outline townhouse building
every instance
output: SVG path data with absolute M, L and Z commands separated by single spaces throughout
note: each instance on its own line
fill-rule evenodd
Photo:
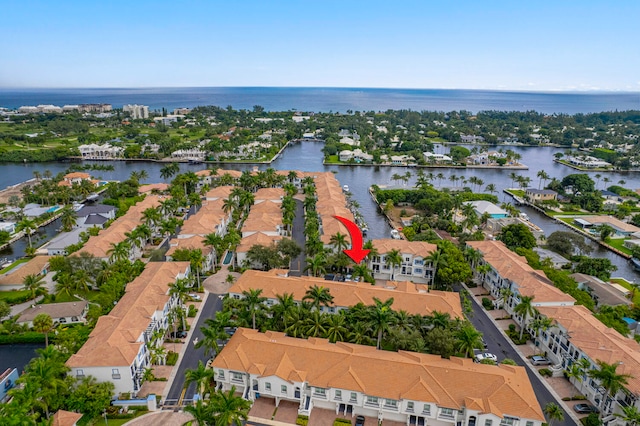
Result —
M 581 305 L 558 307 L 538 307 L 539 313 L 553 320 L 553 326 L 548 330 L 542 330 L 538 340 L 540 348 L 552 362 L 567 370 L 574 364 L 584 359 L 588 361 L 589 368 L 584 370 L 582 377 L 570 379 L 579 391 L 585 395 L 588 400 L 600 408 L 605 413 L 603 420 L 605 424 L 622 426 L 626 423 L 615 414 L 623 414 L 623 407 L 634 406 L 640 410 L 640 347 L 634 339 L 622 335 L 614 329 L 608 327 L 596 318 L 591 311 Z M 605 401 L 606 390 L 598 380 L 589 377 L 588 371 L 598 369 L 597 360 L 612 364 L 617 364 L 616 374 L 630 374 L 625 385 Z
M 204 201 L 196 213 L 189 216 L 184 222 L 178 235 L 179 239 L 197 236 L 203 237 L 209 234 L 214 233 L 222 237 L 226 235 L 231 218 L 231 212 L 225 213 L 223 207 L 224 201 L 221 197 L 212 201 Z
M 433 284 L 433 268 L 430 261 L 426 259 L 438 248 L 435 244 L 417 241 L 411 241 L 392 239 L 376 239 L 372 241 L 376 254 L 368 259 L 368 267 L 373 273 L 375 279 L 402 281 L 412 281 L 418 283 Z M 400 253 L 402 260 L 399 265 L 393 265 L 389 263 L 389 253 L 395 250 Z
M 412 425 L 463 426 L 540 426 L 545 419 L 523 367 L 504 365 L 494 366 L 475 363 L 470 359 L 456 358 L 444 359 L 439 356 L 419 353 L 382 351 L 372 347 L 339 342 L 335 344 L 320 338 L 298 339 L 275 332 L 260 333 L 256 330 L 239 328 L 212 364 L 218 389 L 228 390 L 234 387 L 246 400 L 267 399 L 276 407 L 283 401 L 290 401 L 297 405 L 299 414 L 312 416 L 319 411 L 352 416 L 361 415 L 372 417 L 378 421 L 394 421 Z
M 152 262 L 147 264 L 142 274 L 127 285 L 124 295 L 110 313 L 99 318 L 87 341 L 76 354 L 72 355 L 66 363 L 70 370 L 68 374 L 79 379 L 89 376 L 95 377 L 98 382 L 112 382 L 115 387 L 115 394 L 129 392 L 134 395 L 139 391 L 142 384 L 144 371 L 151 365 L 150 355 L 153 348 L 162 344 L 163 338 L 154 339 L 154 333 L 168 328 L 170 311 L 175 307 L 182 306 L 178 296 L 169 294 L 170 286 L 179 279 L 186 278 L 190 272 L 190 262 Z
M 339 232 L 346 236 L 346 240 L 349 245 L 351 241 L 349 233 L 345 226 L 333 216 L 339 216 L 354 221 L 354 215 L 346 206 L 346 199 L 343 189 L 333 173 L 327 172 L 312 174 L 316 190 L 317 199 L 316 210 L 319 216 L 320 228 L 320 238 L 325 248 L 331 248 L 331 237 Z
M 474 272 L 474 278 L 478 284 L 486 288 L 496 300 L 496 305 L 506 310 L 521 327 L 528 325 L 523 323 L 523 318 L 514 311 L 515 307 L 521 302 L 521 296 L 533 297 L 532 305 L 537 309 L 550 306 L 572 306 L 575 302 L 574 298 L 555 287 L 542 271 L 535 270 L 528 265 L 525 258 L 511 251 L 500 241 L 470 241 L 466 244 L 482 254 L 482 259 L 471 265 Z M 485 264 L 490 266 L 488 272 L 479 272 L 478 267 Z M 509 296 L 505 298 L 503 289 L 510 289 Z M 528 321 L 534 320 L 529 316 Z
M 271 306 L 278 303 L 278 296 L 287 293 L 291 294 L 296 302 L 300 303 L 308 291 L 314 286 L 326 288 L 334 298 L 333 306 L 321 306 L 320 311 L 327 313 L 334 313 L 358 304 L 374 305 L 374 298 L 384 301 L 393 298 L 393 310 L 405 310 L 408 314 L 431 315 L 435 311 L 449 314 L 451 318 L 464 318 L 458 294 L 453 292 L 435 291 L 429 291 L 426 285 L 417 284 L 409 282 L 390 282 L 387 287 L 372 286 L 368 283 L 332 281 L 310 276 L 291 277 L 287 276 L 285 271 L 272 270 L 268 271 L 247 270 L 234 284 L 229 290 L 229 297 L 240 299 L 244 297 L 242 292 L 260 288 L 262 297 L 267 298 L 266 305 Z
M 286 230 L 283 221 L 281 207 L 280 203 L 276 203 L 269 200 L 265 200 L 256 203 L 252 206 L 248 215 L 244 222 L 241 230 L 243 239 L 255 233 L 260 232 L 266 235 L 273 236 L 280 236 L 285 235 Z
M 210 271 L 215 267 L 216 261 L 216 254 L 214 249 L 210 246 L 205 245 L 203 242 L 203 237 L 195 235 L 187 238 L 175 238 L 170 240 L 169 244 L 169 248 L 165 254 L 166 260 L 169 261 L 173 261 L 173 256 L 177 250 L 201 250 L 204 260 L 200 272 Z
M 261 268 L 263 265 L 253 264 L 247 264 L 247 255 L 249 250 L 255 245 L 261 245 L 267 247 L 277 243 L 283 238 L 279 235 L 268 235 L 262 232 L 256 232 L 246 237 L 242 238 L 235 251 L 235 260 L 237 265 L 242 266 L 246 265 L 247 267 L 254 268 Z

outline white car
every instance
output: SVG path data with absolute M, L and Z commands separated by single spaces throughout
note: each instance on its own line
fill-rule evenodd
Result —
M 484 353 L 480 353 L 475 355 L 475 360 L 476 362 L 480 362 L 486 359 L 491 360 L 495 362 L 497 362 L 497 357 L 496 355 L 491 353 L 486 352 Z
M 199 295 L 194 293 L 191 293 L 187 295 L 195 301 L 200 301 L 202 300 L 200 296 Z

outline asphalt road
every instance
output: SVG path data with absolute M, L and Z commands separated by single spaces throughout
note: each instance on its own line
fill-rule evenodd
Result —
M 301 276 L 304 272 L 306 265 L 305 240 L 306 241 L 304 234 L 304 209 L 303 202 L 296 199 L 296 209 L 295 216 L 292 228 L 292 238 L 300 247 L 303 251 L 294 259 L 292 259 L 290 267 L 289 275 L 294 276 Z
M 201 313 L 197 322 L 192 325 L 189 337 L 185 343 L 188 347 L 182 357 L 174 380 L 166 398 L 169 402 L 177 400 L 181 397 L 185 381 L 185 371 L 188 369 L 196 369 L 198 365 L 198 361 L 205 363 L 211 356 L 205 357 L 205 348 L 196 349 L 193 342 L 197 337 L 198 341 L 204 337 L 199 329 L 203 326 L 206 319 L 214 317 L 216 312 L 222 309 L 222 301 L 218 294 L 210 293 L 205 302 L 201 307 Z M 183 398 L 186 400 L 192 400 L 195 392 L 195 385 L 193 382 L 187 389 Z
M 544 409 L 545 405 L 550 402 L 556 403 L 564 412 L 564 419 L 562 422 L 558 421 L 554 421 L 554 426 L 578 426 L 564 409 L 561 401 L 556 400 L 542 382 L 542 377 L 525 366 L 525 365 L 528 361 L 522 358 L 513 348 L 509 343 L 506 338 L 495 326 L 486 315 L 479 303 L 471 296 L 472 301 L 473 315 L 469 319 L 472 324 L 480 331 L 482 332 L 488 347 L 487 351 L 496 355 L 499 361 L 505 358 L 513 359 L 519 365 L 525 367 L 534 391 L 540 405 Z

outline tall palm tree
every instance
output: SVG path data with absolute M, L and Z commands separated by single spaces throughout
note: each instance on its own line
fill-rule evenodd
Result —
M 580 382 L 580 386 L 579 390 L 582 394 L 582 389 L 584 380 L 588 377 L 588 372 L 591 368 L 591 364 L 589 360 L 585 358 L 581 358 L 576 362 L 571 364 L 571 366 L 567 371 L 566 369 L 566 374 L 569 379 L 574 378 L 574 385 L 576 381 Z
M 387 253 L 385 257 L 385 262 L 391 269 L 391 274 L 390 279 L 392 282 L 395 278 L 395 268 L 402 264 L 402 256 L 399 250 L 393 249 Z
M 320 310 L 320 305 L 328 307 L 333 303 L 334 297 L 330 293 L 329 289 L 322 286 L 314 285 L 306 291 L 304 296 L 302 300 L 304 301 L 311 300 L 311 306 L 317 310 Z
M 329 339 L 330 342 L 334 343 L 338 341 L 345 341 L 348 331 L 346 324 L 346 320 L 345 316 L 340 312 L 334 315 L 330 315 L 327 321 L 326 328 L 325 338 Z
M 256 315 L 258 311 L 264 308 L 264 303 L 268 298 L 261 296 L 262 292 L 262 289 L 251 289 L 248 291 L 243 291 L 244 300 L 242 300 L 248 311 L 250 312 L 252 321 L 252 328 L 256 330 Z
M 310 272 L 312 276 L 318 276 L 325 273 L 326 258 L 323 253 L 317 253 L 312 258 L 306 257 L 306 266 L 304 270 Z
M 119 261 L 128 260 L 129 258 L 131 247 L 127 240 L 116 243 L 111 243 L 111 247 L 106 252 L 109 257 L 110 262 L 114 263 Z
M 45 334 L 45 347 L 48 347 L 48 334 L 52 330 L 54 325 L 51 316 L 45 313 L 40 314 L 36 315 L 32 322 L 34 330 L 41 333 Z
M 239 396 L 235 396 L 236 390 L 234 385 L 230 390 L 226 392 L 218 391 L 212 394 L 209 402 L 212 412 L 216 413 L 215 418 L 215 426 L 242 426 L 248 419 L 248 413 L 252 403 Z
M 543 170 L 539 170 L 541 171 L 538 171 L 536 176 L 539 178 L 539 190 L 541 187 L 543 182 L 545 182 L 550 179 L 550 176 Z
M 209 356 L 209 354 L 217 355 L 221 349 L 219 346 L 218 341 L 228 339 L 229 335 L 225 332 L 224 328 L 230 324 L 232 311 L 227 311 L 225 312 L 217 312 L 215 318 L 209 318 L 205 320 L 205 325 L 200 328 L 200 329 L 203 334 L 203 338 L 196 343 L 195 348 L 205 347 L 205 356 Z
M 286 315 L 294 309 L 296 305 L 295 301 L 291 293 L 285 293 L 281 295 L 276 295 L 277 303 L 272 306 L 271 311 L 271 326 L 275 329 L 279 331 L 283 331 L 286 326 L 286 320 L 285 322 Z
M 545 417 L 547 418 L 548 422 L 547 421 L 548 426 L 552 426 L 554 421 L 556 420 L 560 421 L 564 420 L 564 413 L 561 407 L 556 404 L 552 402 L 550 402 L 545 405 L 544 410 Z
M 526 327 L 528 318 L 534 316 L 537 312 L 532 302 L 533 302 L 534 296 L 527 296 L 519 295 L 520 302 L 514 307 L 514 312 L 522 317 L 522 323 L 520 333 L 520 339 L 522 339 L 523 334 Z
M 465 357 L 473 358 L 474 354 L 474 349 L 483 349 L 482 334 L 469 323 L 465 323 L 463 327 L 456 332 L 456 350 L 460 353 L 464 354 Z
M 607 400 L 611 397 L 614 397 L 621 388 L 628 383 L 628 379 L 632 378 L 633 376 L 629 374 L 618 374 L 616 371 L 621 362 L 610 364 L 600 360 L 596 360 L 597 369 L 588 370 L 588 376 L 593 379 L 597 380 L 606 391 L 600 403 L 600 418 L 602 419 L 605 414 L 605 408 Z
M 317 337 L 324 336 L 327 332 L 327 314 L 322 313 L 318 310 L 314 310 L 305 318 L 304 323 L 304 332 L 307 337 Z
M 214 370 L 205 366 L 200 359 L 198 365 L 196 369 L 186 369 L 185 374 L 185 378 L 184 389 L 188 388 L 191 383 L 196 383 L 196 391 L 200 396 L 204 395 L 205 391 L 210 385 L 213 380 L 214 374 Z
M 388 332 L 393 325 L 397 322 L 397 318 L 391 307 L 393 303 L 394 299 L 390 298 L 384 302 L 374 297 L 374 305 L 369 307 L 368 312 L 368 323 L 374 333 L 377 335 L 376 340 L 376 345 L 377 349 L 381 349 L 381 344 L 384 333 Z
M 199 426 L 204 426 L 211 425 L 214 419 L 211 407 L 209 404 L 204 403 L 202 399 L 198 399 L 193 405 L 189 405 L 184 407 L 184 411 L 192 415 L 194 419 L 193 421 Z
M 77 215 L 74 210 L 70 208 L 65 208 L 60 218 L 63 231 L 67 232 L 72 230 L 76 223 Z
M 633 405 L 623 406 L 622 408 L 623 414 L 614 414 L 625 422 L 627 426 L 636 426 L 640 424 L 640 411 L 637 407 Z
M 19 221 L 16 225 L 16 231 L 21 232 L 19 231 L 24 231 L 28 238 L 29 247 L 33 246 L 32 245 L 31 235 L 36 231 L 38 227 L 34 221 L 27 218 L 23 218 L 23 219 Z
M 44 284 L 43 276 L 39 274 L 29 274 L 24 277 L 22 282 L 23 286 L 23 290 L 29 291 L 29 294 L 31 299 L 35 298 L 38 292 L 44 289 Z
M 428 256 L 424 260 L 430 263 L 433 270 L 433 279 L 434 287 L 438 289 L 437 282 L 437 275 L 438 269 L 442 266 L 447 266 L 446 256 L 442 250 L 439 248 L 433 252 Z
M 497 192 L 495 184 L 491 183 L 485 187 L 485 191 L 486 191 L 492 194 L 496 192 Z
M 348 248 L 348 244 L 346 239 L 346 235 L 339 232 L 338 232 L 330 237 L 330 242 L 333 246 L 336 252 L 341 252 L 345 249 Z

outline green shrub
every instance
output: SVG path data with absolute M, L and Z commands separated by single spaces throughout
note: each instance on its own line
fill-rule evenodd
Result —
M 0 335 L 0 345 L 9 344 L 32 343 L 45 343 L 45 339 L 44 334 L 31 331 L 18 334 Z M 53 336 L 49 336 L 50 341 Z
M 296 420 L 296 425 L 307 426 L 309 420 L 308 416 L 304 415 L 298 415 L 297 419 Z
M 351 425 L 352 424 L 350 420 L 340 418 L 336 418 L 333 424 L 335 426 L 347 425 Z
M 515 324 L 509 324 L 508 329 L 508 331 L 513 333 L 514 332 L 516 331 L 516 327 Z
M 172 352 L 174 351 L 169 351 L 167 355 L 166 361 L 166 365 L 171 366 L 175 366 L 177 362 L 178 358 L 178 353 Z
M 189 305 L 188 312 L 187 316 L 191 318 L 195 317 L 197 312 L 197 310 L 194 305 Z
M 552 372 L 551 370 L 547 368 L 544 368 L 539 370 L 539 374 L 545 377 L 551 377 L 553 373 Z
M 582 421 L 585 426 L 598 426 L 602 425 L 602 423 L 597 413 L 591 413 L 590 415 L 585 418 L 581 419 L 581 423 Z
M 489 298 L 485 297 L 482 298 L 482 303 L 483 307 L 487 310 L 493 310 L 494 308 L 493 302 Z

